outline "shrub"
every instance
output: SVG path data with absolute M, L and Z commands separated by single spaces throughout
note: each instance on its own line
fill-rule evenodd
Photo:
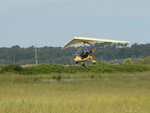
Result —
M 133 61 L 132 63 L 131 58 L 128 58 L 124 60 L 123 64 L 133 64 Z
M 1 71 L 0 69 L 1 73 L 8 72 L 21 72 L 22 71 L 22 67 L 19 65 L 9 65 L 2 67 Z
M 64 66 L 56 64 L 39 64 L 39 65 L 28 67 L 23 68 L 22 74 L 44 74 L 57 73 L 61 73 L 64 68 Z
M 126 59 L 123 64 L 113 64 L 105 63 L 101 63 L 94 65 L 89 65 L 82 67 L 84 66 L 66 66 L 55 64 L 41 64 L 29 67 L 25 67 L 23 68 L 19 65 L 8 65 L 3 67 L 0 71 L 0 73 L 9 72 L 14 72 L 28 75 L 33 74 L 42 74 L 59 73 L 81 73 L 85 72 L 102 73 L 106 73 L 123 72 L 141 72 L 150 70 L 150 66 L 148 65 L 137 64 L 133 64 L 131 61 L 131 59 Z M 55 77 L 54 75 L 53 80 Z M 92 76 L 91 77 L 92 79 Z M 57 77 L 56 78 L 57 80 Z

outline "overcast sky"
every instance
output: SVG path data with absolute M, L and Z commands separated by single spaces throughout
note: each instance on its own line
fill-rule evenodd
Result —
M 133 43 L 150 43 L 150 0 L 0 0 L 0 47 L 10 47 L 14 45 L 19 45 L 22 47 L 28 47 L 37 44 L 37 46 L 62 46 L 65 44 L 75 36 L 79 36 L 109 39 L 130 41 Z

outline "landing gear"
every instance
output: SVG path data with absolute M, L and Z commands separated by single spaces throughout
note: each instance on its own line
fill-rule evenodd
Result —
M 75 62 L 77 64 L 80 62 Z
M 92 62 L 94 66 L 96 64 L 96 60 L 92 57 Z
M 80 63 L 82 64 L 80 65 L 85 66 L 85 63 L 83 62 Z
M 85 66 L 85 64 L 82 64 L 82 66 Z
M 97 62 L 93 62 L 93 65 L 97 64 L 95 63 Z

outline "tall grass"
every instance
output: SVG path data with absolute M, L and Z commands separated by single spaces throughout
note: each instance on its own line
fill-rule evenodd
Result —
M 150 72 L 145 72 L 143 73 L 132 73 L 128 74 L 124 73 L 110 74 L 111 73 L 99 74 L 94 73 L 62 74 L 53 74 L 39 75 L 35 76 L 35 75 L 28 76 L 9 73 L 1 74 L 0 77 L 0 113 L 149 113 L 150 111 Z M 59 75 L 63 78 L 69 77 L 72 78 L 83 78 L 77 81 L 67 82 L 60 81 L 52 82 L 42 82 L 41 79 L 48 79 L 54 76 L 59 76 Z M 98 79 L 91 78 L 91 76 L 100 76 L 100 78 Z

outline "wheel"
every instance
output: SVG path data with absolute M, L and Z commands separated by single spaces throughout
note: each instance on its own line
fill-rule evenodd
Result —
M 80 64 L 83 66 L 85 66 L 85 63 L 83 62 Z
M 82 66 L 85 66 L 85 64 L 82 64 Z
M 97 62 L 93 62 L 94 66 L 96 63 Z
M 77 65 L 79 62 L 76 62 Z

